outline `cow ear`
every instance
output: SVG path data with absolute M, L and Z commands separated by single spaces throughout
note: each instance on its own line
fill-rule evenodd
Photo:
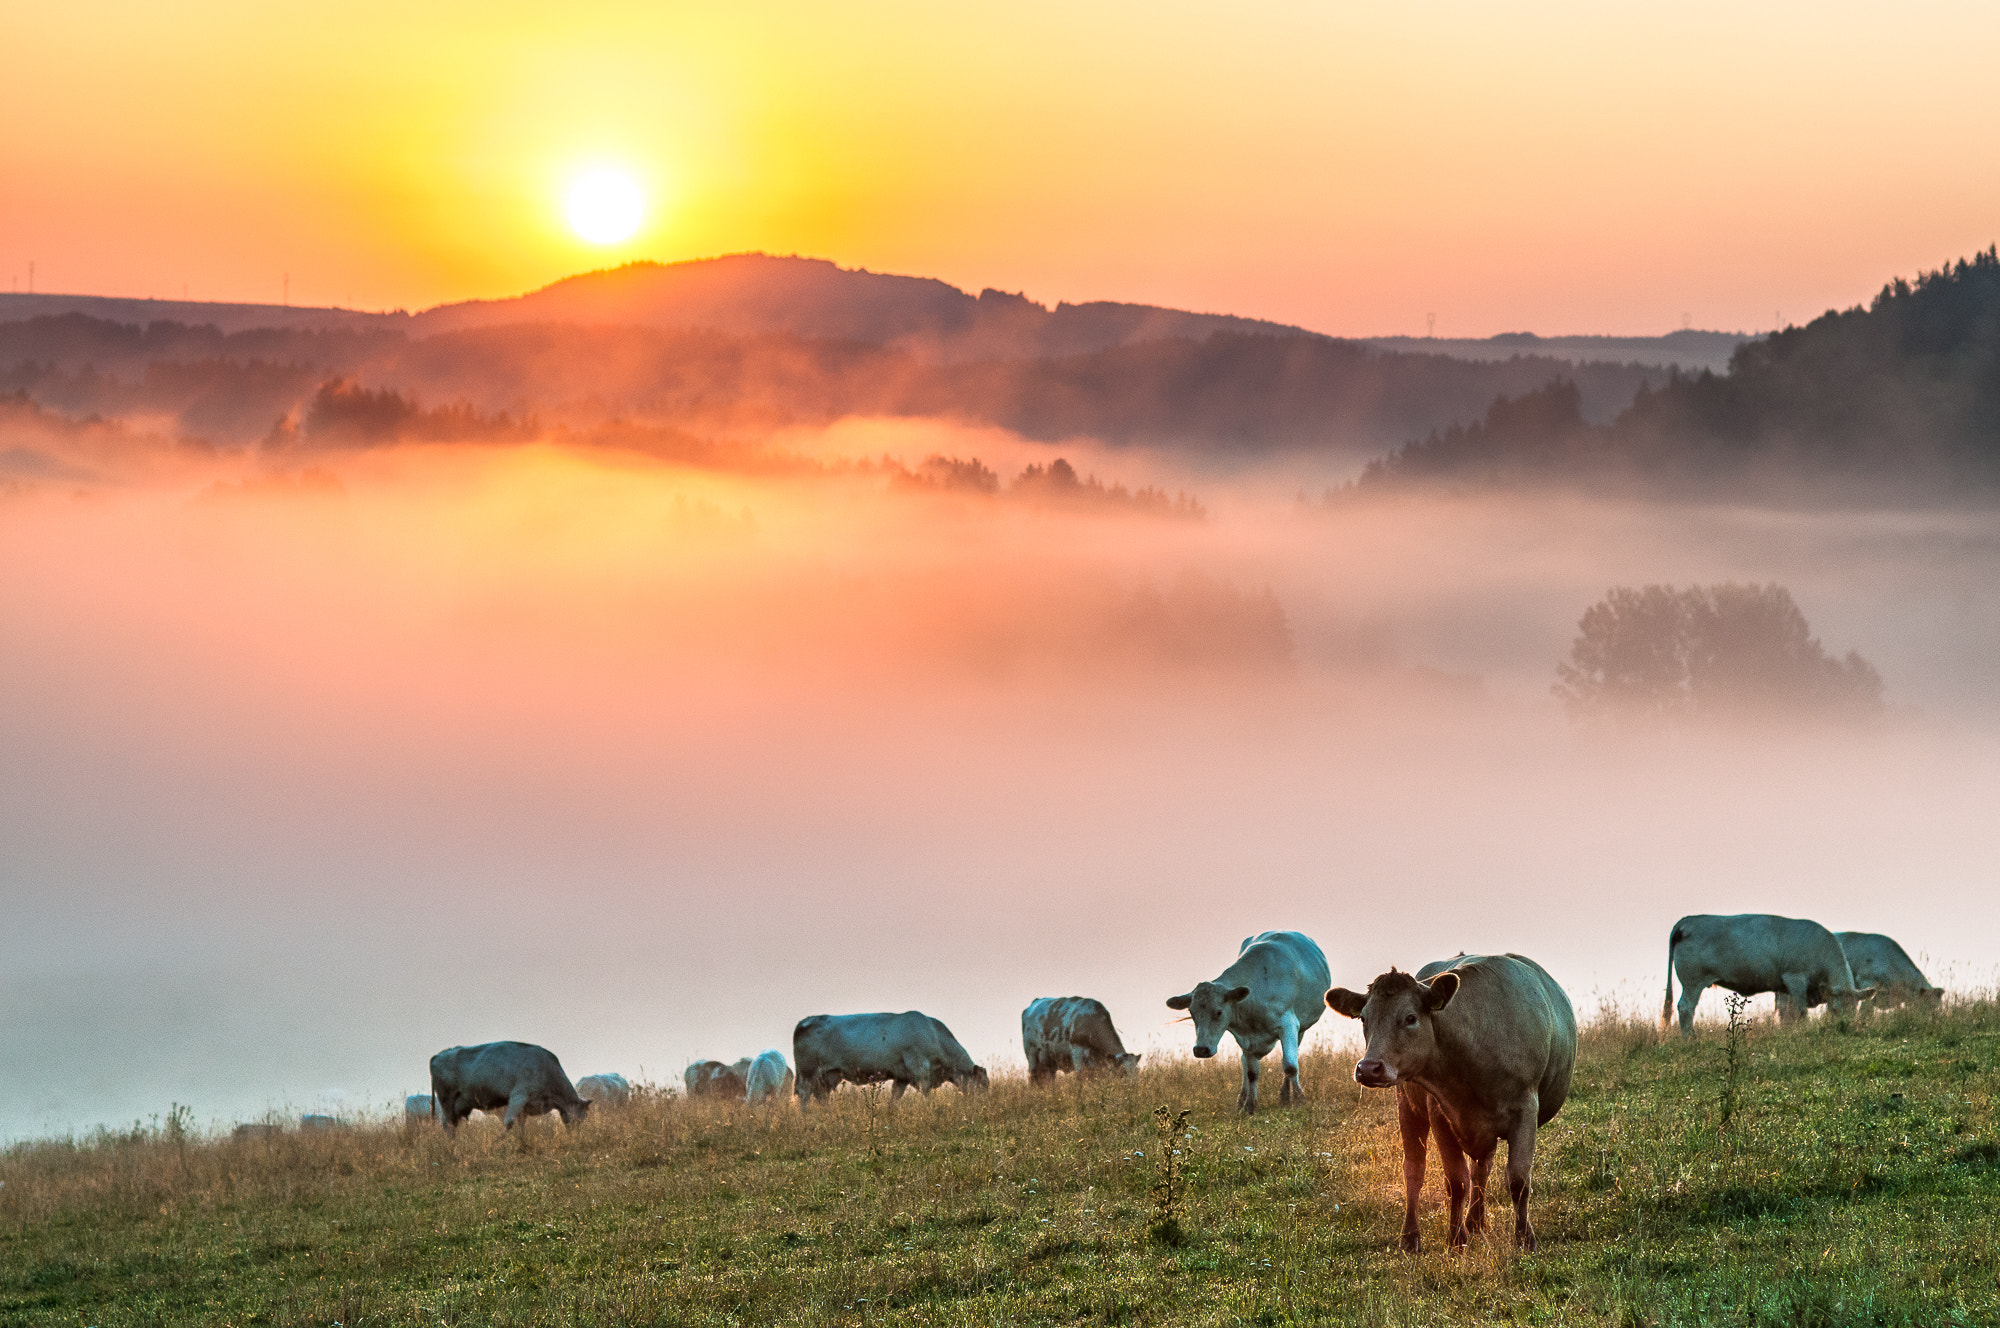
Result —
M 1188 1010 L 1191 1005 L 1191 994 L 1183 994 L 1169 997 L 1166 1002 L 1166 1006 L 1171 1009 L 1178 1010 Z
M 1246 986 L 1240 986 L 1232 989 L 1223 996 L 1224 1002 L 1233 1004 L 1241 1001 L 1250 995 L 1250 989 Z
M 1426 1010 L 1433 1013 L 1443 1010 L 1450 1002 L 1458 990 L 1461 982 L 1459 975 L 1454 972 L 1444 972 L 1434 978 L 1428 986 L 1425 1001 Z
M 1325 993 L 1325 1000 L 1328 1007 L 1341 1015 L 1351 1018 L 1359 1018 L 1366 1003 L 1366 995 L 1343 988 L 1335 988 Z

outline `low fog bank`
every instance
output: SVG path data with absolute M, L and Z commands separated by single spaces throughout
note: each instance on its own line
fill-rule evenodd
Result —
M 1185 1048 L 1163 999 L 1220 970 L 1246 933 L 1293 926 L 1318 938 L 1343 984 L 1461 950 L 1521 950 L 1546 962 L 1581 1007 L 1657 1002 L 1670 923 L 1685 912 L 1771 910 L 1897 935 L 1936 979 L 1990 987 L 2000 930 L 1984 901 L 2000 858 L 1988 826 L 2000 787 L 2000 733 L 1990 692 L 2000 566 L 1990 521 L 1948 513 L 1843 515 L 1512 499 L 1393 500 L 1321 513 L 1283 500 L 1284 475 L 1202 492 L 1206 521 L 1167 520 L 900 490 L 871 477 L 745 480 L 623 457 L 536 448 L 392 449 L 275 477 L 202 456 L 16 487 L 0 509 L 0 898 L 12 923 L 1 938 L 0 1137 L 126 1122 L 189 1103 L 200 1121 L 384 1102 L 424 1088 L 425 1059 L 444 1045 L 512 1037 L 545 1043 L 575 1076 L 605 1070 L 673 1080 L 688 1061 L 782 1047 L 804 1013 L 920 1007 L 944 1019 L 986 1064 L 1017 1063 L 1019 1009 L 1039 994 L 1104 998 L 1135 1049 Z M 1572 726 L 1547 692 L 1583 608 L 1614 584 L 1783 582 L 1831 650 L 1859 649 L 1883 672 L 1895 711 L 1873 727 L 1610 735 Z M 823 437 L 826 451 L 901 448 L 999 456 L 991 436 Z M 1122 470 L 1072 448 L 1078 467 L 1135 483 L 1174 483 L 1169 465 L 1120 452 Z

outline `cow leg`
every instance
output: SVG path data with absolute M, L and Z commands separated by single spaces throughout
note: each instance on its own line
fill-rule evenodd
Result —
M 1458 1249 L 1466 1245 L 1468 1228 L 1478 1231 L 1483 1225 L 1483 1209 L 1480 1188 L 1473 1170 L 1468 1165 L 1465 1149 L 1447 1119 L 1441 1114 L 1435 1114 L 1433 1130 L 1445 1179 L 1448 1213 L 1448 1249 Z
M 1284 1081 L 1281 1091 L 1281 1103 L 1289 1104 L 1295 1101 L 1303 1102 L 1304 1096 L 1299 1074 L 1298 1052 L 1299 1040 L 1297 1014 L 1288 1012 L 1281 1022 L 1281 1054 L 1284 1072 Z
M 1778 1005 L 1781 1024 L 1804 1019 L 1810 1007 L 1810 976 L 1802 973 L 1786 973 L 1781 976 L 1786 990 L 1778 995 Z
M 1089 1066 L 1090 1053 L 1088 1048 L 1072 1044 L 1069 1051 L 1072 1072 L 1081 1077 Z
M 1692 1036 L 1694 1016 L 1701 996 L 1707 984 L 1692 984 L 1683 979 L 1683 989 L 1677 1004 L 1678 1022 L 1681 1034 L 1684 1038 Z
M 1418 1209 L 1426 1168 L 1426 1155 L 1431 1124 L 1427 1101 L 1407 1089 L 1398 1088 L 1398 1119 L 1401 1132 L 1406 1200 L 1401 1245 L 1402 1251 L 1414 1253 L 1420 1249 Z M 1440 1133 L 1441 1153 L 1444 1138 Z M 1454 1225 L 1456 1208 L 1454 1201 Z
M 1531 1190 L 1531 1173 L 1537 1130 L 1538 1101 L 1531 1098 L 1522 1114 L 1518 1125 L 1508 1141 L 1507 1180 L 1515 1216 L 1515 1244 L 1522 1249 L 1534 1250 L 1538 1243 L 1529 1218 L 1529 1201 Z
M 1259 1060 L 1245 1047 L 1239 1046 L 1243 1069 L 1242 1083 L 1239 1094 L 1239 1110 L 1245 1114 L 1255 1114 L 1258 1095 Z
M 1471 1155 L 1468 1167 L 1469 1202 L 1464 1231 L 1466 1236 L 1470 1234 L 1483 1234 L 1488 1228 L 1488 1200 L 1490 1171 L 1497 1143 L 1488 1146 L 1488 1151 L 1483 1155 Z
M 908 1081 L 901 1078 L 897 1078 L 892 1081 L 892 1087 L 889 1100 L 893 1102 L 898 1101 L 905 1093 L 909 1085 Z
M 528 1093 L 518 1090 L 508 1101 L 503 1120 L 503 1128 L 511 1130 L 518 1120 L 524 1119 L 528 1105 Z

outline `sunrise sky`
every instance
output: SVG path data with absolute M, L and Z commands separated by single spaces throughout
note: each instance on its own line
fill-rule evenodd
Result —
M 758 249 L 1025 292 L 1041 300 L 1125 299 L 1275 318 L 1345 335 L 1420 333 L 1433 312 L 1440 337 L 1511 331 L 1653 333 L 1693 325 L 1753 331 L 1866 299 L 1883 280 L 1983 248 L 2000 234 L 2000 103 L 1991 94 L 2000 10 L 1961 3 L 1517 4 L 1017 4 L 1000 11 L 919 5 L 439 4 L 75 1 L 10 8 L 0 119 L 0 279 L 45 291 L 263 301 L 326 304 L 381 308 L 514 294 L 573 272 L 640 257 L 671 260 Z M 647 215 L 631 239 L 606 245 L 580 239 L 565 214 L 566 188 L 586 170 L 610 167 L 639 186 Z

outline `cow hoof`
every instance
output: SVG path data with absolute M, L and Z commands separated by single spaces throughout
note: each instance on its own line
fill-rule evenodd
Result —
M 1421 1244 L 1419 1235 L 1414 1234 L 1406 1234 L 1401 1238 L 1400 1247 L 1402 1252 L 1412 1254 L 1419 1253 Z

